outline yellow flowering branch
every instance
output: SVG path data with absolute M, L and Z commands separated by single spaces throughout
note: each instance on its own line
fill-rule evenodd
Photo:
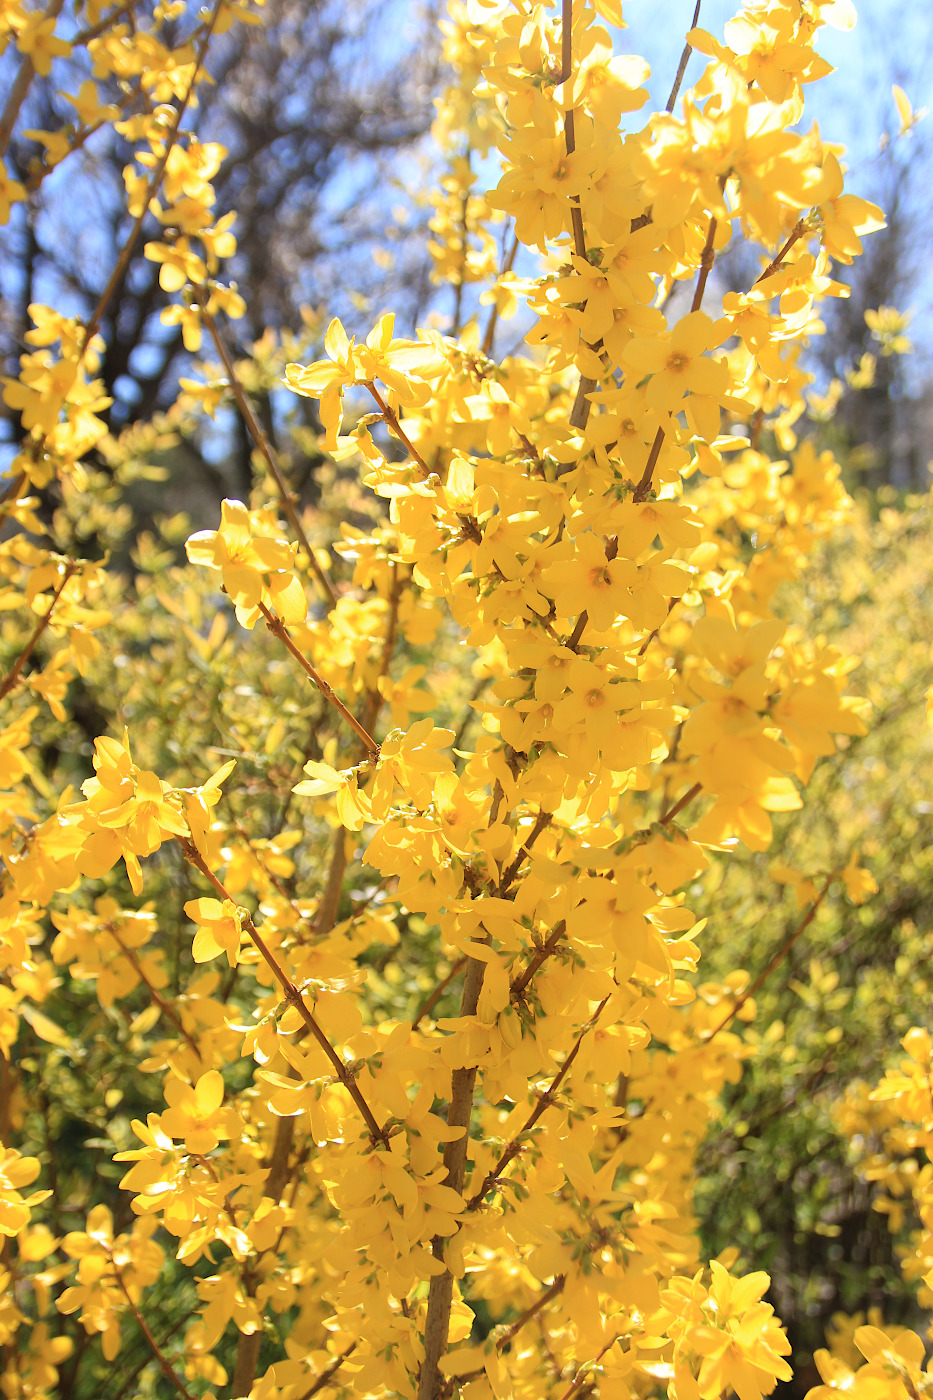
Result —
M 692 304 L 691 311 L 699 310 L 714 258 L 713 244 L 718 222 L 712 218 L 701 258 L 700 270 Z M 664 429 L 659 427 L 651 447 L 642 476 L 637 485 L 632 500 L 641 504 L 650 495 L 653 474 L 665 436 Z M 800 219 L 777 255 L 755 281 L 755 287 L 773 274 L 781 265 L 793 246 L 806 233 L 807 219 Z
M 191 78 L 176 110 L 175 116 L 164 137 L 164 149 L 153 171 L 143 196 L 140 211 L 132 227 L 107 284 L 102 292 L 85 328 L 83 346 L 85 352 L 96 332 L 112 298 L 126 273 L 149 209 L 149 205 L 159 189 L 173 147 L 178 136 L 181 124 L 197 83 L 210 41 L 224 5 L 224 0 L 217 0 L 210 17 L 204 25 L 204 32 L 195 57 Z

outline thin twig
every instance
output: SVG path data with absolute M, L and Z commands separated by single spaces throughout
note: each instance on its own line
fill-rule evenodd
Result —
M 270 632 L 281 640 L 289 651 L 302 667 L 309 678 L 323 696 L 326 702 L 334 708 L 362 741 L 370 758 L 378 758 L 379 746 L 376 742 L 337 695 L 329 684 L 306 658 L 294 642 L 285 625 L 266 605 L 260 602 L 259 607 Z
M 35 72 L 35 68 L 31 56 L 27 54 L 23 58 L 10 90 L 8 98 L 0 118 L 0 159 L 6 153 L 18 115 L 32 82 Z M 63 7 L 64 0 L 52 0 L 43 16 L 42 23 L 56 19 Z
M 353 1342 L 319 1375 L 309 1389 L 302 1393 L 298 1400 L 311 1400 L 337 1372 L 342 1364 L 356 1349 L 358 1342 Z
M 522 974 L 513 981 L 510 986 L 511 997 L 519 998 L 540 967 L 554 951 L 562 939 L 566 931 L 566 920 L 561 919 L 555 926 L 544 943 L 540 945 L 526 967 Z
M 692 50 L 692 46 L 688 42 L 684 47 L 672 89 L 668 98 L 665 110 L 670 114 L 673 110 Z M 691 29 L 697 28 L 701 6 L 701 0 L 697 0 L 691 25 Z
M 497 1334 L 495 1341 L 496 1352 L 504 1350 L 524 1326 L 535 1317 L 556 1297 L 563 1291 L 566 1283 L 566 1276 L 558 1275 L 552 1284 L 512 1323 Z M 477 1370 L 448 1380 L 440 1390 L 439 1395 L 446 1398 L 452 1394 L 454 1386 L 461 1386 L 470 1380 L 484 1374 L 484 1370 Z
M 790 936 L 774 955 L 764 969 L 735 1002 L 728 1014 L 713 1030 L 706 1033 L 706 1039 L 711 1040 L 725 1028 L 735 1017 L 748 1000 L 754 996 L 768 977 L 786 958 L 798 940 L 813 920 L 838 872 L 834 870 L 826 879 L 821 889 L 812 901 L 806 913 Z
M 69 559 L 66 565 L 62 580 L 52 597 L 49 607 L 39 620 L 24 648 L 0 686 L 0 700 L 6 697 L 17 681 L 26 662 L 30 657 L 43 633 L 51 622 L 54 609 L 71 577 L 77 572 L 77 564 Z
M 276 486 L 284 510 L 303 550 L 308 557 L 309 566 L 331 610 L 336 604 L 336 595 L 329 580 L 320 565 L 302 524 L 292 495 L 279 465 L 277 457 L 266 433 L 259 422 L 237 374 L 234 362 L 213 315 L 207 310 L 207 297 L 204 287 L 195 289 L 201 311 L 202 319 L 223 362 L 227 377 L 248 432 L 265 459 Z
M 193 1400 L 191 1393 L 185 1386 L 165 1355 L 139 1309 L 133 1300 L 122 1274 L 113 1256 L 113 1251 L 109 1250 L 110 1258 L 116 1279 L 124 1295 L 137 1323 L 152 1351 L 162 1373 L 178 1393 L 186 1400 Z
M 595 1025 L 610 998 L 606 996 L 599 1004 L 595 1011 L 580 1030 L 560 1069 L 552 1079 L 546 1091 L 542 1093 L 520 1129 L 506 1145 L 494 1167 L 489 1170 L 479 1188 L 466 1203 L 466 1210 L 473 1211 L 480 1205 L 489 1191 L 494 1186 L 504 1169 L 521 1151 L 521 1138 L 532 1129 L 543 1114 L 555 1101 L 555 1096 L 561 1084 L 571 1068 L 578 1054 L 585 1036 Z
M 539 837 L 550 824 L 553 818 L 553 812 L 540 810 L 528 836 L 513 859 L 502 874 L 497 893 L 500 898 L 505 897 L 517 874 L 523 861 L 528 856 Z
M 663 826 L 672 822 L 689 803 L 702 791 L 701 783 L 695 783 L 681 798 L 658 819 L 658 824 Z
M 647 498 L 651 490 L 653 472 L 658 460 L 665 435 L 664 429 L 659 427 L 649 453 L 643 474 L 635 489 L 632 499 L 636 503 L 643 503 Z
M 807 225 L 807 220 L 803 218 L 797 222 L 788 238 L 776 256 L 755 281 L 752 286 L 757 286 L 772 275 L 782 264 L 790 250 L 806 231 Z
M 447 988 L 456 978 L 466 965 L 467 958 L 464 954 L 454 963 L 446 977 L 436 985 L 430 994 L 421 1004 L 412 1023 L 412 1031 L 416 1028 L 422 1019 L 428 1016 Z
M 697 283 L 691 305 L 691 312 L 697 312 L 701 307 L 706 286 L 715 258 L 714 242 L 718 224 L 716 217 L 711 217 L 707 236 L 701 256 L 701 260 Z
M 341 1058 L 305 1002 L 303 997 L 257 929 L 249 912 L 236 904 L 230 892 L 205 862 L 193 841 L 186 838 L 178 838 L 185 858 L 202 873 L 224 900 L 230 901 L 238 910 L 241 926 L 262 957 L 282 988 L 286 1003 L 295 1008 L 331 1064 L 338 1079 L 350 1096 L 360 1113 L 373 1140 L 388 1143 L 387 1129 L 381 1128 L 358 1086 L 355 1077 Z
M 110 923 L 105 926 L 105 930 L 113 939 L 136 972 L 142 982 L 146 987 L 152 999 L 159 1009 L 175 1026 L 197 1057 L 201 1059 L 201 1053 L 197 1042 L 193 1035 L 186 1029 L 174 1004 L 164 998 L 148 978 L 136 951 L 124 943 L 117 932 L 114 924 Z
M 366 381 L 366 386 L 376 401 L 385 422 L 391 432 L 395 435 L 418 464 L 425 476 L 429 476 L 433 473 L 427 463 L 418 450 L 410 440 L 402 427 L 398 416 L 381 394 L 373 381 Z
M 635 657 L 640 658 L 644 655 L 652 641 L 658 637 L 663 623 L 652 630 L 645 638 L 641 644 Z M 678 599 L 674 597 L 668 601 L 667 618 L 669 616 Z

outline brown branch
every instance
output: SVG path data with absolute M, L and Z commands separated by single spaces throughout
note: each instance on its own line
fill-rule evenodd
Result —
M 838 872 L 834 870 L 827 877 L 821 889 L 812 901 L 806 913 L 790 936 L 774 955 L 764 969 L 735 1002 L 728 1014 L 713 1030 L 706 1033 L 706 1039 L 711 1040 L 725 1028 L 735 1017 L 748 1000 L 754 996 L 768 977 L 786 958 L 798 940 L 813 920 Z
M 338 1079 L 349 1095 L 360 1113 L 373 1140 L 388 1143 L 387 1129 L 381 1128 L 358 1086 L 355 1077 L 336 1051 L 305 1002 L 303 997 L 257 929 L 249 912 L 238 905 L 223 883 L 209 868 L 192 840 L 181 837 L 179 841 L 186 859 L 202 873 L 223 899 L 231 902 L 238 910 L 242 928 L 257 949 L 283 990 L 286 1003 L 295 1007 L 310 1032 L 329 1061 Z
M 588 1368 L 597 1366 L 607 1352 L 615 1345 L 619 1338 L 614 1336 L 600 1351 L 592 1361 L 586 1365 L 578 1367 L 569 1385 L 561 1396 L 559 1400 L 569 1400 L 575 1393 L 582 1397 L 589 1394 L 595 1387 L 595 1379 L 587 1374 Z
M 105 930 L 113 939 L 136 972 L 140 979 L 146 987 L 152 999 L 167 1019 L 173 1023 L 198 1058 L 202 1058 L 198 1043 L 192 1034 L 186 1029 L 176 1008 L 171 1002 L 165 999 L 148 978 L 136 951 L 125 944 L 117 932 L 114 924 L 106 924 Z
M 672 89 L 668 98 L 665 109 L 670 114 L 672 113 L 685 73 L 692 50 L 692 46 L 688 42 L 684 47 Z M 701 0 L 696 1 L 691 30 L 697 27 L 701 6 Z
M 572 73 L 572 0 L 561 0 L 561 69 L 558 83 L 563 84 L 570 80 Z M 586 260 L 586 242 L 579 196 L 571 196 L 571 218 L 575 252 L 582 258 Z M 564 131 L 565 149 L 568 157 L 575 152 L 574 108 L 566 106 L 566 93 L 565 96 L 564 119 Z
M 505 897 L 517 874 L 523 861 L 528 855 L 541 834 L 550 825 L 554 813 L 542 810 L 538 814 L 530 832 L 514 858 L 502 873 L 497 892 L 498 897 Z
M 449 973 L 441 982 L 437 984 L 429 995 L 421 1004 L 412 1023 L 412 1031 L 418 1026 L 419 1022 L 429 1015 L 447 988 L 467 964 L 467 957 L 463 954 L 453 965 Z
M 16 683 L 26 662 L 30 657 L 43 633 L 51 622 L 54 609 L 71 577 L 77 572 L 77 564 L 69 559 L 66 565 L 62 580 L 52 597 L 47 611 L 41 616 L 25 646 L 8 674 L 0 685 L 0 700 L 4 699 Z
M 718 225 L 716 217 L 711 217 L 707 236 L 701 256 L 700 268 L 691 306 L 691 312 L 697 312 L 701 307 L 707 282 L 715 260 L 714 243 Z
M 487 675 L 477 679 L 469 698 L 464 716 L 456 732 L 452 747 L 455 751 L 461 749 L 466 732 L 471 722 L 477 715 L 472 703 L 479 698 L 485 688 L 490 684 L 492 677 Z
M 337 1372 L 342 1364 L 355 1350 L 359 1343 L 353 1342 L 319 1375 L 309 1389 L 302 1393 L 298 1400 L 311 1400 Z
M 511 983 L 510 990 L 512 996 L 519 998 L 540 967 L 555 950 L 566 932 L 566 920 L 561 919 L 555 926 L 545 942 L 539 946 L 523 973 Z
M 643 474 L 635 489 L 632 499 L 636 503 L 643 503 L 647 498 L 651 490 L 653 472 L 658 460 L 665 435 L 664 429 L 659 427 L 649 453 Z
M 447 1348 L 454 1279 L 448 1266 L 442 1273 L 432 1276 L 429 1287 L 424 1336 L 425 1357 L 422 1363 L 419 1381 L 418 1400 L 436 1400 L 444 1386 L 438 1366 L 440 1358 Z M 444 1184 L 459 1193 L 463 1187 L 477 1065 L 457 1068 L 452 1072 L 450 1101 L 448 1106 L 447 1121 L 448 1128 L 462 1128 L 462 1133 L 456 1140 L 445 1144 L 443 1159 L 447 1172 Z M 461 1018 L 475 1016 L 485 970 L 485 963 L 470 956 L 467 960 L 460 1010 Z M 443 1259 L 444 1239 L 438 1235 L 433 1242 L 432 1248 L 435 1258 Z
M 343 883 L 347 864 L 346 841 L 346 828 L 340 824 L 334 831 L 331 855 L 324 886 L 315 919 L 315 931 L 319 933 L 329 932 L 336 923 L 343 890 Z
M 302 524 L 294 500 L 278 462 L 277 456 L 266 433 L 259 422 L 237 373 L 234 362 L 214 317 L 207 309 L 207 295 L 204 288 L 196 287 L 194 291 L 201 309 L 202 319 L 222 360 L 229 382 L 247 430 L 263 456 L 274 480 L 281 503 L 296 536 L 309 561 L 309 566 L 331 610 L 337 601 L 332 585 L 320 565 Z
M 291 637 L 284 623 L 264 604 L 260 602 L 259 607 L 270 632 L 282 641 L 285 646 L 302 667 L 308 677 L 324 697 L 325 701 L 334 708 L 362 741 L 370 758 L 378 758 L 379 746 L 348 708 L 314 667 L 304 656 Z
M 560 1069 L 552 1079 L 546 1091 L 541 1095 L 519 1131 L 506 1145 L 494 1167 L 488 1171 L 482 1183 L 466 1204 L 466 1210 L 473 1211 L 480 1205 L 491 1188 L 495 1185 L 503 1170 L 521 1151 L 521 1138 L 534 1127 L 546 1110 L 554 1104 L 556 1094 L 578 1055 L 584 1037 L 595 1025 L 609 1000 L 608 995 L 599 1004 L 596 1010 L 580 1030 Z
M 18 115 L 32 82 L 35 72 L 35 68 L 31 56 L 27 54 L 23 58 L 10 90 L 8 98 L 0 118 L 0 159 L 6 153 Z M 63 7 L 65 0 L 52 0 L 43 16 L 43 22 L 57 18 Z
M 658 819 L 658 824 L 663 826 L 672 822 L 689 803 L 702 791 L 701 783 L 695 783 L 681 798 Z
M 119 16 L 134 8 L 136 0 L 124 0 L 95 23 L 77 32 L 69 41 L 73 52 L 76 47 L 84 45 L 112 26 Z
M 550 1286 L 512 1323 L 497 1336 L 495 1345 L 497 1351 L 503 1350 L 526 1324 L 542 1311 L 545 1306 L 562 1292 L 566 1282 L 565 1276 L 559 1274 Z
M 194 1399 L 168 1360 L 132 1297 L 121 1272 L 114 1258 L 112 1250 L 108 1250 L 115 1277 L 124 1295 L 137 1323 L 145 1338 L 163 1374 L 177 1392 L 186 1400 Z
M 756 286 L 771 276 L 780 266 L 793 246 L 806 232 L 807 220 L 803 218 L 797 222 L 788 238 L 777 255 L 756 280 L 752 286 Z
M 426 477 L 432 475 L 431 469 L 420 453 L 410 440 L 401 426 L 398 416 L 381 394 L 373 381 L 366 381 L 366 386 L 376 401 L 382 414 L 383 419 L 390 430 L 399 440 L 419 466 Z

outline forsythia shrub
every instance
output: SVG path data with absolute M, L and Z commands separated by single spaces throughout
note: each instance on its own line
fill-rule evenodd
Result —
M 850 509 L 835 460 L 795 432 L 809 379 L 802 357 L 823 297 L 845 295 L 832 264 L 851 262 L 882 213 L 844 188 L 837 148 L 800 129 L 805 87 L 830 71 L 815 49 L 822 25 L 853 23 L 848 0 L 761 0 L 729 23 L 722 41 L 696 27 L 687 40 L 707 64 L 694 88 L 645 118 L 647 65 L 613 49 L 619 0 L 452 1 L 443 25 L 450 75 L 434 131 L 446 161 L 431 227 L 435 276 L 454 290 L 457 326 L 400 339 L 387 313 L 358 342 L 340 324 L 262 342 L 244 367 L 222 321 L 244 305 L 221 268 L 235 253 L 234 210 L 216 215 L 211 181 L 225 154 L 189 121 L 225 30 L 260 17 L 245 3 L 28 7 L 3 0 L 4 41 L 19 57 L 0 127 L 5 149 L 35 75 L 61 71 L 77 120 L 36 137 L 45 152 L 20 179 L 0 170 L 4 217 L 104 126 L 128 142 L 126 238 L 111 279 L 87 321 L 35 304 L 19 374 L 3 390 L 22 431 L 2 505 L 3 731 L 0 1229 L 3 1233 L 2 1388 L 5 1396 L 176 1394 L 307 1400 L 319 1393 L 516 1396 L 756 1400 L 790 1377 L 788 1339 L 764 1296 L 770 1280 L 725 1240 L 717 1259 L 702 1256 L 693 1202 L 697 1150 L 756 1043 L 740 1034 L 764 985 L 839 881 L 857 904 L 873 887 L 854 850 L 803 876 L 800 920 L 776 955 L 710 983 L 697 968 L 705 942 L 729 946 L 706 870 L 771 843 L 773 814 L 796 812 L 816 762 L 864 731 L 864 704 L 845 693 L 853 658 L 777 613 L 777 598 Z M 87 538 L 116 546 L 131 529 L 122 493 L 171 441 L 224 402 L 235 404 L 256 444 L 253 498 L 219 503 L 216 528 L 194 532 L 177 563 L 178 519 L 132 541 L 133 581 L 80 554 Z M 175 300 L 161 314 L 204 359 L 170 415 L 112 436 L 96 380 L 110 297 L 141 246 Z M 273 385 L 277 404 L 313 399 L 328 463 L 320 512 L 299 511 L 288 477 L 308 430 L 281 456 L 249 397 Z M 857 1330 L 862 1370 L 825 1362 L 826 1385 L 897 1400 L 925 1388 L 920 1341 Z M 915 1031 L 908 1068 L 881 1088 L 886 1150 L 897 1157 L 896 1116 L 912 1124 L 911 1148 L 929 1145 L 928 1041 Z M 742 291 L 717 292 L 716 258 L 735 242 L 754 250 L 760 268 Z M 496 356 L 502 324 L 518 311 L 532 323 L 521 351 Z M 82 1176 L 68 1131 L 93 1121 Z M 907 1264 L 916 1277 L 932 1266 L 926 1245 Z

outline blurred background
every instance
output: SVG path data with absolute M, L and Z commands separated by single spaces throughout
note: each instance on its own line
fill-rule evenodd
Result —
M 933 454 L 933 281 L 929 253 L 933 220 L 933 116 L 905 127 L 891 88 L 900 88 L 916 114 L 933 105 L 933 36 L 929 0 L 862 0 L 854 31 L 823 30 L 820 49 L 839 70 L 811 90 L 804 122 L 845 147 L 849 190 L 881 204 L 889 221 L 851 268 L 835 269 L 852 294 L 829 305 L 825 330 L 810 340 L 811 412 L 797 432 L 835 455 L 860 508 L 782 598 L 782 612 L 821 644 L 867 658 L 852 687 L 874 704 L 869 737 L 847 741 L 817 771 L 805 811 L 775 822 L 775 847 L 711 868 L 701 893 L 716 896 L 702 961 L 702 996 L 739 966 L 757 972 L 800 922 L 793 882 L 773 877 L 782 867 L 816 879 L 860 851 L 880 890 L 858 909 L 836 892 L 764 992 L 743 1033 L 758 1051 L 703 1145 L 697 1210 L 708 1255 L 737 1244 L 750 1267 L 770 1270 L 773 1301 L 795 1345 L 793 1397 L 817 1383 L 811 1355 L 832 1334 L 843 1357 L 858 1319 L 881 1307 L 888 1322 L 926 1327 L 930 1298 L 902 1279 L 898 1251 L 917 1223 L 903 1206 L 912 1153 L 882 1182 L 868 1176 L 876 1150 L 867 1093 L 911 1025 L 928 1022 L 933 950 L 933 734 L 924 714 L 933 685 L 930 613 L 933 565 L 928 466 Z M 318 505 L 328 541 L 345 519 L 371 524 L 374 508 L 320 453 L 314 403 L 278 388 L 287 358 L 315 359 L 330 316 L 363 333 L 386 308 L 397 311 L 397 335 L 427 324 L 448 331 L 457 317 L 452 286 L 437 282 L 428 244 L 441 165 L 429 134 L 444 79 L 437 11 L 403 0 L 268 0 L 263 31 L 240 27 L 224 37 L 212 60 L 216 84 L 193 117 L 200 140 L 222 142 L 229 152 L 216 179 L 219 212 L 237 210 L 235 275 L 246 298 L 246 316 L 229 327 L 251 396 L 303 502 Z M 175 329 L 158 320 L 167 300 L 140 249 L 109 308 L 102 372 L 111 425 L 130 445 L 90 464 L 93 492 L 63 503 L 50 488 L 40 508 L 70 549 L 126 571 L 125 654 L 133 658 L 133 684 L 101 665 L 72 689 L 79 742 L 52 727 L 42 757 L 52 792 L 84 776 L 94 735 L 146 729 L 150 765 L 170 780 L 181 729 L 247 726 L 250 686 L 209 688 L 192 662 L 212 619 L 179 569 L 186 533 L 216 524 L 222 496 L 250 498 L 253 447 L 232 410 L 167 419 L 181 377 L 196 371 Z M 36 82 L 7 154 L 12 175 L 37 189 L 0 232 L 0 363 L 14 374 L 33 301 L 87 315 L 104 287 L 127 229 L 122 172 L 130 149 L 105 132 L 39 182 L 55 151 L 45 138 L 71 109 L 52 81 Z M 652 105 L 663 108 L 692 18 L 695 0 L 630 0 L 617 47 L 650 60 Z M 110 1147 L 131 1145 L 109 1121 L 88 1138 L 96 1097 L 83 1104 L 75 1087 L 68 1121 L 55 1127 L 77 1181 L 93 1168 L 113 1192 Z M 14 412 L 0 405 L 0 467 L 13 457 L 20 429 Z M 89 1083 L 115 1063 L 110 1027 L 92 1042 Z M 699 22 L 718 36 L 735 7 L 726 0 L 703 0 Z M 740 254 L 717 263 L 718 290 L 749 285 Z M 496 354 L 522 344 L 521 315 L 501 326 Z M 141 1103 L 152 1090 L 129 1062 L 115 1066 Z M 257 772 L 280 758 L 255 738 Z M 249 679 L 260 692 L 268 658 L 260 651 Z M 0 88 L 7 86 L 16 54 L 0 56 Z M 173 614 L 157 609 L 163 589 L 178 594 Z M 700 75 L 702 59 L 691 57 L 684 90 Z M 433 666 L 428 644 L 410 660 Z M 865 321 L 884 306 L 900 315 Z M 411 988 L 398 989 L 400 1016 Z

